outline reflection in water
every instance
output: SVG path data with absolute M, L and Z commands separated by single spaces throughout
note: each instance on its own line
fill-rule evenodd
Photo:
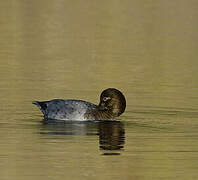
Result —
M 69 121 L 64 121 L 52 120 L 48 121 L 44 120 L 43 123 L 42 131 L 39 133 L 43 134 L 60 135 L 72 135 L 85 136 L 98 135 L 98 131 L 97 130 L 98 124 L 93 122 L 83 122 L 77 121 L 79 122 Z
M 122 123 L 118 121 L 107 121 L 99 123 L 99 138 L 100 148 L 104 150 L 119 150 L 123 148 L 124 146 L 125 138 L 125 134 L 124 127 L 123 123 Z
M 125 136 L 124 124 L 118 121 L 110 121 L 90 122 L 74 122 L 70 121 L 66 122 L 62 121 L 43 121 L 43 126 L 41 131 L 40 134 L 57 135 L 76 135 L 85 136 L 98 135 L 99 137 L 99 148 L 103 150 L 120 150 L 124 148 Z M 104 155 L 117 155 L 120 153 L 105 152 Z

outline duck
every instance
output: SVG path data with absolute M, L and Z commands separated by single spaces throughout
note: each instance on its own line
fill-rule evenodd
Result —
M 100 101 L 98 105 L 83 100 L 67 99 L 66 100 L 62 99 L 55 99 L 47 101 L 33 101 L 32 103 L 38 107 L 41 111 L 43 113 L 44 119 L 45 120 L 58 120 L 69 121 L 67 120 L 74 121 L 87 121 L 108 120 L 116 120 L 114 119 L 118 117 L 123 113 L 124 113 L 126 106 L 126 101 L 125 97 L 122 92 L 115 88 L 110 88 L 103 90 L 100 96 Z

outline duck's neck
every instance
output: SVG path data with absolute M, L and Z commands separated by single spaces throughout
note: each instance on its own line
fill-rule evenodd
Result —
M 98 109 L 95 113 L 95 119 L 100 120 L 113 120 L 115 117 L 111 111 L 106 110 L 102 110 Z
M 89 111 L 85 113 L 85 118 L 88 120 L 94 120 L 92 119 L 99 120 L 114 120 L 115 116 L 116 117 L 112 112 L 113 111 L 107 110 L 102 110 L 101 108 L 97 107 L 93 109 L 91 110 L 93 111 Z

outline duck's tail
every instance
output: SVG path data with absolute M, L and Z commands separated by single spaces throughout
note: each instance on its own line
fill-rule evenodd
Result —
M 40 111 L 41 110 L 44 115 L 46 115 L 46 112 L 47 106 L 45 102 L 33 101 L 32 104 L 37 105 L 35 106 L 39 107 Z

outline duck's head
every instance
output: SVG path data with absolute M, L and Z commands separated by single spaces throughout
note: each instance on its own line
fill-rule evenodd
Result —
M 109 113 L 114 117 L 117 117 L 121 115 L 125 110 L 126 106 L 126 101 L 124 95 L 118 90 L 114 88 L 108 88 L 101 93 L 100 98 L 99 108 L 101 111 L 105 111 Z

